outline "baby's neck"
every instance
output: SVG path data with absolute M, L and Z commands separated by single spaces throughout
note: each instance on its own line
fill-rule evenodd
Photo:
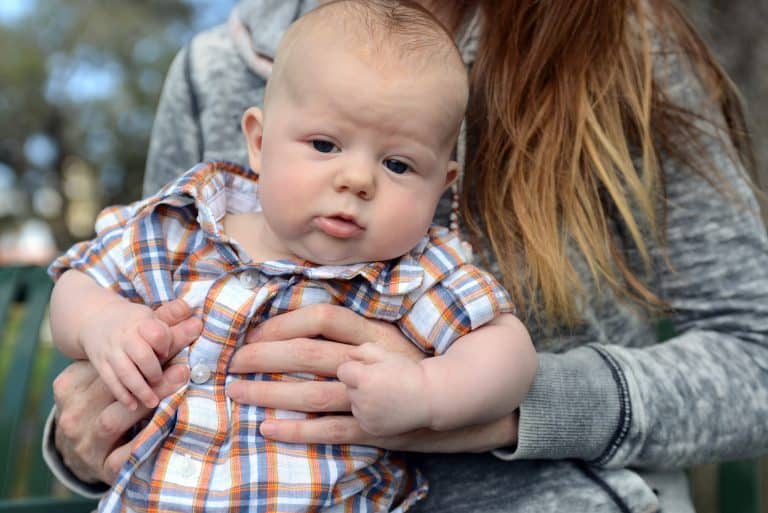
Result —
M 261 212 L 245 212 L 247 213 L 227 214 L 222 221 L 223 231 L 230 239 L 234 239 L 248 254 L 254 262 L 264 262 L 288 259 L 293 260 L 302 260 L 276 244 L 270 244 L 266 220 Z

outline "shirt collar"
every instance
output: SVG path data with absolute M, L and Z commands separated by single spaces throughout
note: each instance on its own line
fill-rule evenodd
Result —
M 221 221 L 227 213 L 237 213 L 259 211 L 261 207 L 258 197 L 258 173 L 233 163 L 219 161 L 199 164 L 188 171 L 179 179 L 164 187 L 154 198 L 154 205 L 187 206 L 193 201 L 197 210 L 197 223 L 208 238 L 225 243 L 233 243 L 222 231 Z M 425 236 L 415 248 L 402 257 L 386 262 L 373 262 L 343 265 L 321 265 L 299 260 L 280 260 L 251 264 L 244 261 L 245 266 L 252 266 L 269 275 L 302 275 L 310 279 L 323 280 L 352 280 L 359 276 L 369 282 L 376 292 L 387 295 L 404 295 L 418 288 L 423 280 L 423 271 L 419 261 L 429 241 L 429 236 Z

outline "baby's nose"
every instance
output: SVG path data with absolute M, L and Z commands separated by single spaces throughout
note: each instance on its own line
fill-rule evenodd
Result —
M 343 168 L 337 173 L 334 185 L 337 191 L 342 192 L 349 192 L 365 200 L 371 199 L 375 193 L 375 179 L 374 170 L 370 169 L 364 165 L 356 165 Z

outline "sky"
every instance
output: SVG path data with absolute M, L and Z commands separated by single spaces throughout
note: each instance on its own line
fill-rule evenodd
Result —
M 37 0 L 2 0 L 0 3 L 0 23 L 11 23 L 16 21 L 21 18 L 26 14 L 34 9 Z

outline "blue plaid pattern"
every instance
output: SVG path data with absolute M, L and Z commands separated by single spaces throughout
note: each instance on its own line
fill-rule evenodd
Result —
M 426 481 L 396 454 L 366 446 L 289 444 L 266 440 L 259 435 L 259 423 L 271 418 L 307 418 L 306 414 L 234 403 L 225 396 L 225 387 L 233 378 L 227 371 L 229 361 L 249 329 L 272 316 L 315 303 L 342 304 L 367 317 L 397 323 L 405 335 L 426 352 L 440 355 L 459 337 L 513 308 L 507 295 L 494 278 L 464 261 L 460 241 L 445 228 L 433 227 L 417 247 L 397 261 L 328 266 L 288 260 L 255 263 L 239 245 L 224 234 L 220 222 L 225 214 L 259 210 L 256 173 L 231 163 L 213 162 L 196 166 L 148 200 L 105 209 L 96 221 L 97 238 L 77 244 L 51 265 L 50 272 L 54 279 L 70 268 L 79 269 L 101 284 L 128 298 L 155 307 L 175 297 L 183 297 L 205 324 L 200 338 L 174 359 L 191 365 L 205 364 L 211 371 L 211 378 L 201 385 L 190 381 L 184 388 L 161 402 L 149 424 L 139 435 L 137 447 L 99 508 L 104 512 L 230 512 L 301 512 L 312 511 L 345 512 L 404 511 L 427 492 Z M 306 374 L 252 374 L 245 379 L 289 381 L 325 379 Z

